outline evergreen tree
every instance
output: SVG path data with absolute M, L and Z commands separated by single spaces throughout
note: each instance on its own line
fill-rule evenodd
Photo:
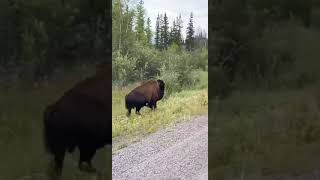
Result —
M 186 46 L 187 50 L 192 51 L 194 47 L 194 34 L 193 19 L 193 13 L 191 12 L 189 21 L 186 34 Z
M 151 25 L 151 21 L 149 17 L 148 16 L 147 22 L 146 31 L 145 29 L 146 33 L 147 43 L 150 44 L 152 44 L 151 39 L 152 41 L 152 36 Z
M 160 14 L 159 19 L 159 25 L 160 29 L 159 27 L 160 32 L 159 47 L 159 48 L 161 51 L 164 47 L 164 41 L 163 43 L 164 38 L 162 37 L 164 37 L 163 28 L 164 21 L 163 20 L 163 16 L 164 15 Z
M 159 13 L 156 20 L 156 25 L 155 40 L 155 47 L 158 49 L 160 49 L 160 37 L 161 33 L 160 26 L 160 18 Z
M 163 49 L 167 49 L 168 48 L 169 36 L 169 25 L 168 18 L 165 12 L 163 19 L 161 29 L 161 46 Z
M 171 44 L 176 42 L 176 24 L 174 19 L 172 26 L 171 25 L 170 30 L 169 41 L 168 42 L 170 46 Z
M 181 17 L 181 13 L 178 18 L 176 20 L 176 26 L 175 30 L 176 28 L 175 40 L 176 44 L 180 46 L 183 44 L 183 40 L 181 31 L 183 27 L 183 22 Z
M 206 36 L 207 36 L 206 33 L 206 31 L 201 29 L 202 28 L 198 28 L 197 32 L 194 37 L 194 48 L 196 49 L 207 48 L 207 42 L 208 40 Z

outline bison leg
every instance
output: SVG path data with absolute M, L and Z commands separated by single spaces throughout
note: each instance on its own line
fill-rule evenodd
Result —
M 129 108 L 127 114 L 127 116 L 130 116 L 131 114 L 131 108 Z
M 81 171 L 92 172 L 96 172 L 96 170 L 92 165 L 91 161 L 96 152 L 96 149 L 92 148 L 93 149 L 89 148 L 80 148 L 80 153 L 79 168 Z M 87 166 L 84 165 L 83 162 L 87 163 Z
M 63 163 L 65 155 L 65 150 L 59 150 L 59 151 L 55 153 L 54 158 L 54 164 L 55 162 L 54 169 L 55 173 L 57 176 L 61 176 L 62 173 Z
M 156 107 L 156 102 L 150 102 L 149 105 L 149 106 L 153 111 Z
M 136 107 L 136 113 L 137 115 L 141 115 L 140 111 L 141 107 Z

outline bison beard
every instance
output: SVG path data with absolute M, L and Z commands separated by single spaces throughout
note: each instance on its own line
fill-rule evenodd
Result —
M 66 151 L 73 152 L 76 147 L 78 147 L 80 151 L 79 168 L 84 171 L 94 172 L 95 168 L 92 166 L 91 161 L 96 152 L 97 149 L 101 148 L 107 144 L 112 144 L 112 137 L 111 108 L 110 104 L 111 100 L 111 79 L 109 75 L 99 72 L 98 71 L 95 77 L 86 79 L 75 86 L 75 87 L 68 91 L 55 103 L 47 107 L 44 112 L 44 137 L 46 148 L 54 157 L 54 169 L 57 175 L 61 175 L 65 153 Z M 85 162 L 88 166 L 83 166 Z
M 155 109 L 157 106 L 157 101 L 161 100 L 162 99 L 164 95 L 165 83 L 161 80 L 151 80 L 146 82 L 132 90 L 129 94 L 125 96 L 125 104 L 127 111 L 128 109 L 127 116 L 130 116 L 131 112 L 131 109 L 136 108 L 136 114 L 140 114 L 140 110 L 143 106 L 147 106 L 152 109 Z

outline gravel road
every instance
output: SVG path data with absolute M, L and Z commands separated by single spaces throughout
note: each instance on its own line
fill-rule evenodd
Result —
M 173 127 L 161 130 L 144 138 L 139 142 L 132 144 L 127 147 L 114 152 L 112 159 L 112 176 L 114 180 L 135 179 L 176 179 L 201 180 L 208 179 L 208 116 L 198 116 L 189 121 L 182 122 L 177 124 Z

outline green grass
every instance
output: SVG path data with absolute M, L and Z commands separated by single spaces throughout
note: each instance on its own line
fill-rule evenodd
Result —
M 140 111 L 142 115 L 140 116 L 135 114 L 135 111 L 132 111 L 130 118 L 126 117 L 126 111 L 124 103 L 124 98 L 126 94 L 130 91 L 131 87 L 130 88 L 118 89 L 114 89 L 112 97 L 112 124 L 113 122 L 112 130 L 113 128 L 112 134 L 113 138 L 118 137 L 132 137 L 139 136 L 154 132 L 160 128 L 166 127 L 181 120 L 188 119 L 192 116 L 207 113 L 208 97 L 207 90 L 185 90 L 178 93 L 174 93 L 167 97 L 162 100 L 158 101 L 157 105 L 157 109 L 153 111 L 149 108 L 145 107 Z
M 0 180 L 16 180 L 20 179 L 29 180 L 46 179 L 46 173 L 50 156 L 45 152 L 43 141 L 43 123 L 42 114 L 45 107 L 49 104 L 57 100 L 57 98 L 61 96 L 65 90 L 69 89 L 75 82 L 81 79 L 81 76 L 73 77 L 69 76 L 69 77 L 45 87 L 34 88 L 30 90 L 17 89 L 8 91 L 0 90 L 0 176 Z M 67 153 L 64 166 L 62 179 L 70 180 L 99 179 L 111 179 L 110 168 L 111 170 L 111 149 L 104 148 L 99 150 L 94 158 L 94 165 L 103 173 L 102 177 L 97 178 L 93 176 L 86 174 L 80 172 L 77 167 L 79 154 L 78 151 L 71 155 Z
M 281 174 L 299 174 L 306 173 L 314 168 L 318 168 L 320 157 L 319 153 L 320 147 L 320 95 L 318 86 L 311 86 L 299 90 L 267 91 L 245 92 L 236 92 L 231 96 L 224 100 L 217 100 L 211 99 L 209 102 L 210 119 L 209 128 L 209 160 L 210 164 L 209 175 L 212 179 L 231 179 L 235 177 L 246 179 L 261 179 L 266 176 Z

